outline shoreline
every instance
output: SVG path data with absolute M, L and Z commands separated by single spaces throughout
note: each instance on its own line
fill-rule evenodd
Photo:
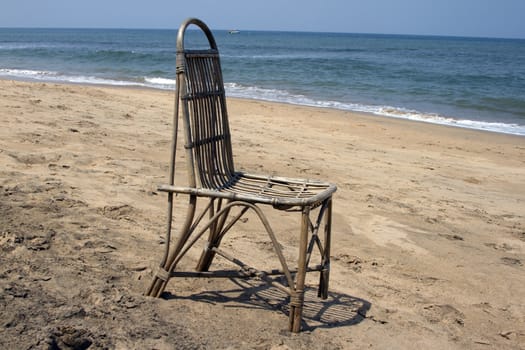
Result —
M 142 296 L 160 261 L 165 243 L 166 197 L 155 188 L 168 179 L 174 93 L 150 89 L 0 80 L 0 305 L 5 322 L 0 323 L 0 348 L 39 348 L 54 342 L 60 347 L 73 339 L 102 348 L 252 348 L 285 349 L 310 348 L 320 343 L 331 349 L 375 348 L 476 349 L 487 344 L 498 349 L 516 349 L 525 344 L 525 308 L 522 298 L 525 293 L 525 137 L 329 109 L 243 99 L 227 98 L 236 169 L 252 173 L 318 179 L 338 184 L 334 197 L 329 298 L 325 302 L 316 297 L 317 274 L 308 276 L 304 319 L 306 332 L 291 336 L 287 331 L 286 296 L 271 287 L 241 280 L 180 278 L 169 282 L 165 299 L 156 299 Z M 264 270 L 276 268 L 278 262 L 256 217 L 249 216 L 225 235 L 221 247 L 248 264 Z M 278 213 L 264 206 L 285 256 L 296 259 L 298 238 L 295 213 Z M 186 177 L 183 142 L 178 140 L 176 183 L 184 184 Z M 180 263 L 183 268 L 193 269 L 198 260 L 203 242 L 199 242 Z M 179 225 L 188 200 L 184 195 L 175 198 L 175 225 Z M 231 268 L 227 262 L 218 258 L 213 268 Z
M 232 113 L 230 101 L 235 101 L 233 107 L 237 107 L 237 104 L 250 106 L 265 105 L 275 106 L 277 108 L 288 108 L 292 110 L 307 111 L 309 115 L 316 111 L 321 115 L 329 114 L 343 119 L 341 121 L 353 119 L 365 123 L 370 123 L 377 127 L 388 125 L 392 125 L 401 130 L 404 129 L 412 130 L 418 133 L 422 132 L 430 137 L 435 137 L 435 135 L 444 135 L 470 139 L 472 137 L 480 140 L 479 146 L 493 138 L 499 142 L 503 142 L 510 145 L 514 143 L 514 139 L 518 144 L 525 141 L 525 135 L 520 135 L 489 130 L 478 129 L 446 124 L 434 123 L 425 121 L 385 116 L 369 112 L 353 111 L 327 107 L 304 105 L 300 104 L 241 97 L 230 97 L 226 96 L 230 118 L 235 117 Z M 0 79 L 0 82 L 11 83 L 16 85 L 17 83 L 28 84 L 29 87 L 33 85 L 52 86 L 56 88 L 67 87 L 77 87 L 88 90 L 92 89 L 99 89 L 111 91 L 114 90 L 122 92 L 131 91 L 167 95 L 171 102 L 173 102 L 175 92 L 171 90 L 145 86 L 137 86 L 77 83 L 73 82 L 56 82 L 24 81 L 13 79 Z M 233 108 L 234 112 L 241 114 L 243 111 Z M 169 115 L 169 123 L 173 115 Z
M 332 101 L 319 101 L 311 100 L 311 102 L 305 103 L 284 100 L 280 101 L 263 98 L 244 96 L 239 96 L 235 93 L 231 96 L 227 91 L 227 98 L 242 99 L 274 103 L 280 103 L 300 106 L 350 112 L 360 114 L 360 113 L 375 116 L 392 119 L 397 119 L 409 121 L 422 122 L 427 124 L 448 126 L 470 130 L 476 130 L 525 137 L 525 126 L 514 124 L 463 119 L 455 117 L 442 116 L 434 113 L 406 110 L 399 107 L 379 106 L 368 106 L 356 104 L 357 107 L 344 107 L 338 108 L 334 105 L 349 106 L 355 104 L 351 104 Z M 18 78 L 0 77 L 0 80 L 13 81 L 18 81 L 32 83 L 41 83 L 88 86 L 96 86 L 112 88 L 149 89 L 172 92 L 175 90 L 165 87 L 157 87 L 152 84 L 142 83 L 135 83 L 122 81 L 122 84 L 76 82 L 72 81 L 51 81 L 41 80 L 34 78 Z M 519 131 L 513 130 L 503 130 L 501 129 L 518 128 Z M 368 110 L 362 110 L 363 108 L 368 109 L 376 109 L 376 111 Z M 388 112 L 381 112 L 384 108 Z M 320 102 L 320 106 L 315 104 Z

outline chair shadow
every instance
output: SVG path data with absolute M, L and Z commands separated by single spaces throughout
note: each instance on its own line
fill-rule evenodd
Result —
M 366 300 L 348 295 L 332 291 L 328 293 L 328 297 L 325 301 L 317 297 L 317 288 L 306 286 L 305 291 L 305 300 L 303 310 L 302 331 L 310 331 L 320 328 L 332 328 L 356 325 L 364 320 L 372 304 Z M 289 312 L 289 296 L 277 288 L 260 281 L 236 278 L 229 278 L 238 287 L 228 290 L 206 291 L 184 296 L 174 295 L 168 292 L 163 293 L 162 298 L 167 300 L 174 299 L 181 299 L 214 304 L 232 304 L 225 307 L 240 308 L 259 308 L 269 310 L 277 310 L 288 316 Z

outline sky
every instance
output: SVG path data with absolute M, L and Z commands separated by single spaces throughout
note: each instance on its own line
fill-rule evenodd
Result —
M 202 19 L 212 29 L 310 31 L 361 33 L 470 36 L 479 37 L 525 38 L 525 0 L 321 0 L 226 0 L 222 1 L 214 0 L 1 0 L 0 27 L 117 28 L 161 28 L 176 29 L 186 17 L 196 17 Z

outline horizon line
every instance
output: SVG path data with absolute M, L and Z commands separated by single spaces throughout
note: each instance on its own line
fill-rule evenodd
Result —
M 525 40 L 525 37 L 483 36 L 452 34 L 426 34 L 404 33 L 357 32 L 348 32 L 324 30 L 320 31 L 304 30 L 296 30 L 264 29 L 220 28 L 211 28 L 212 31 L 223 31 L 238 30 L 241 32 L 272 32 L 295 33 L 311 33 L 334 34 L 365 35 L 399 36 L 424 37 L 458 38 L 475 39 L 489 39 L 512 40 Z M 43 26 L 0 26 L 0 29 L 38 29 L 89 30 L 148 30 L 171 31 L 177 31 L 179 28 L 158 27 L 160 28 L 148 27 L 81 27 L 83 26 L 75 27 Z

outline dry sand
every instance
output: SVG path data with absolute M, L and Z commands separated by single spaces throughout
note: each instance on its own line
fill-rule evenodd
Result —
M 253 101 L 229 99 L 229 108 L 237 168 L 256 172 L 324 179 L 338 184 L 334 205 L 331 287 L 328 301 L 322 302 L 315 297 L 315 276 L 308 279 L 304 331 L 296 336 L 287 332 L 287 306 L 282 294 L 255 281 L 172 279 L 162 300 L 142 296 L 161 257 L 167 196 L 156 192 L 156 185 L 167 180 L 173 94 L 164 91 L 0 81 L 0 349 L 52 348 L 189 349 L 198 348 L 221 349 L 525 349 L 525 138 L 329 110 Z M 267 241 L 257 220 L 250 218 L 228 236 L 223 245 L 249 259 L 255 266 L 273 263 Z M 286 254 L 295 254 L 298 219 L 282 220 L 278 213 L 274 222 Z M 198 248 L 181 265 L 192 268 L 199 254 Z M 176 206 L 184 208 L 185 198 L 180 196 Z M 217 266 L 228 266 L 218 258 Z

